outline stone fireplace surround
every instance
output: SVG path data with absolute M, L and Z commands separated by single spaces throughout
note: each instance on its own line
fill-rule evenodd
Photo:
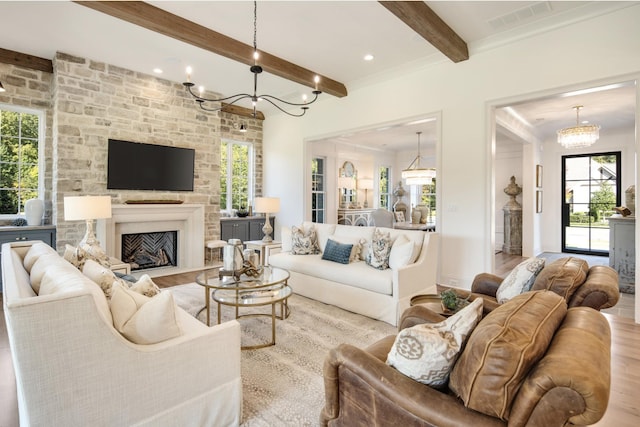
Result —
M 168 231 L 178 231 L 177 253 L 177 266 L 169 266 L 151 269 L 140 270 L 131 274 L 137 276 L 148 273 L 151 277 L 163 275 L 174 274 L 204 269 L 204 206 L 193 204 L 133 204 L 131 205 L 112 205 L 112 217 L 108 219 L 98 220 L 96 230 L 98 239 L 108 255 L 121 260 L 122 240 L 122 234 L 161 232 Z

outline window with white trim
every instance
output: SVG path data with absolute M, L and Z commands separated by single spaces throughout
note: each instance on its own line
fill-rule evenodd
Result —
M 24 203 L 29 199 L 38 198 L 41 193 L 40 163 L 41 159 L 40 150 L 43 145 L 44 133 L 44 112 L 7 105 L 0 105 L 0 216 L 14 217 L 24 211 Z
M 247 209 L 250 202 L 253 198 L 254 156 L 254 148 L 251 143 L 222 140 L 221 145 L 220 188 L 220 209 L 229 212 L 233 210 Z
M 378 169 L 378 180 L 379 208 L 391 210 L 391 200 L 392 190 L 390 184 L 390 180 L 391 168 L 388 166 L 380 166 Z
M 312 199 L 311 204 L 311 211 L 312 222 L 321 223 L 325 223 L 326 213 L 326 184 L 325 186 L 326 175 L 325 166 L 326 162 L 325 158 L 319 157 L 312 159 L 312 191 L 311 195 Z

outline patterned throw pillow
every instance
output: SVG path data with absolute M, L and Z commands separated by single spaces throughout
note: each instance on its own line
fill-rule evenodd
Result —
M 498 303 L 502 304 L 514 297 L 530 290 L 538 274 L 543 268 L 545 264 L 545 259 L 532 257 L 516 266 L 502 282 L 496 292 L 496 298 Z
M 463 346 L 466 340 L 482 317 L 483 303 L 481 298 L 477 298 L 470 304 L 452 316 L 439 323 L 433 324 L 429 323 L 417 325 L 400 331 L 388 356 L 386 363 L 416 381 L 432 386 L 440 386 L 445 384 Z
M 291 254 L 300 255 L 317 254 L 319 251 L 316 233 L 314 227 L 310 227 L 305 233 L 304 229 L 293 226 L 291 229 L 292 245 Z
M 366 259 L 367 264 L 375 268 L 382 270 L 389 268 L 389 257 L 392 246 L 392 241 L 389 233 L 385 233 L 377 229 L 373 233 L 372 241 L 369 249 L 369 253 Z
M 322 259 L 344 264 L 349 264 L 351 256 L 353 245 L 351 244 L 342 244 L 335 241 L 329 238 L 326 245 L 325 250 L 322 255 Z

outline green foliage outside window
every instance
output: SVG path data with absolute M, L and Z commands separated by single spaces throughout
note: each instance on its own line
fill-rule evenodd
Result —
M 222 142 L 221 147 L 221 169 L 220 178 L 221 198 L 220 203 L 221 209 L 237 209 L 246 208 L 248 205 L 250 191 L 250 145 L 233 143 Z M 229 197 L 231 201 L 231 207 L 227 206 Z
M 4 110 L 0 110 L 0 214 L 17 214 L 24 210 L 24 202 L 29 199 L 38 197 L 38 128 L 39 119 L 37 115 Z
M 602 220 L 601 216 L 604 212 L 612 210 L 616 204 L 616 195 L 612 188 L 612 185 L 607 182 L 601 182 L 598 190 L 592 193 L 590 207 L 589 215 L 595 219 L 595 223 Z
M 379 187 L 379 207 L 381 208 L 390 209 L 390 196 L 389 179 L 389 175 L 390 169 L 385 166 L 380 166 L 378 175 Z

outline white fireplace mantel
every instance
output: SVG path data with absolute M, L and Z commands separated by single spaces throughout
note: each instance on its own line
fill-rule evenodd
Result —
M 131 205 L 112 205 L 112 217 L 108 219 L 98 220 L 96 230 L 97 236 L 107 254 L 121 260 L 122 240 L 122 234 L 173 231 L 178 231 L 178 246 L 177 267 L 161 267 L 156 269 L 139 271 L 153 276 L 191 271 L 204 268 L 204 206 L 193 204 L 133 204 Z

